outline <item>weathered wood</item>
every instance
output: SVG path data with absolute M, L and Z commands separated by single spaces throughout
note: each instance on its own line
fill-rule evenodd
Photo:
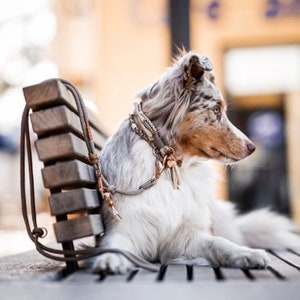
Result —
M 40 282 L 44 281 L 52 282 L 61 279 L 61 271 L 65 268 L 63 262 L 59 262 L 51 260 L 42 256 L 36 251 L 29 251 L 24 253 L 5 257 L 0 257 L 0 283 L 6 282 L 6 285 L 15 281 L 24 281 L 27 283 L 31 281 Z M 0 299 L 7 299 L 6 297 L 2 297 L 1 292 L 2 288 L 0 288 Z M 56 248 L 59 248 L 58 245 L 54 244 Z
M 76 239 L 99 234 L 103 232 L 103 229 L 101 217 L 98 213 L 95 215 L 90 215 L 81 217 L 74 219 L 58 222 L 53 225 L 57 241 L 62 242 L 72 241 Z
M 180 264 L 176 265 L 169 265 L 162 279 L 160 279 L 167 282 L 172 281 L 185 281 L 187 280 L 186 265 L 183 265 Z
M 74 110 L 77 110 L 75 101 L 64 85 L 57 79 L 52 79 L 35 85 L 29 86 L 24 88 L 23 91 L 27 105 L 34 111 L 40 109 L 47 107 L 59 105 L 63 104 Z
M 55 107 L 37 111 L 31 114 L 31 119 L 32 125 L 34 132 L 38 134 L 40 138 L 41 137 L 50 133 L 71 131 L 78 134 L 78 135 L 82 135 L 81 131 L 82 131 L 80 123 L 78 116 L 65 106 L 61 105 Z
M 72 281 L 47 282 L 45 281 L 8 282 L 0 282 L 0 289 L 1 299 L 20 300 L 18 299 L 71 300 L 84 298 L 89 300 L 110 299 L 135 300 L 148 299 L 164 299 L 181 300 L 187 298 L 191 300 L 207 299 L 212 300 L 226 299 L 237 300 L 241 299 L 245 300 L 262 299 L 266 300 L 299 299 L 299 281 L 293 281 L 277 282 L 279 281 L 247 282 L 232 281 L 219 283 L 214 281 L 194 284 L 184 282 L 180 283 L 178 282 L 162 283 L 152 282 L 140 283 L 122 281 L 109 283 L 105 280 L 101 281 L 91 274 L 79 277 L 80 273 L 76 272 L 70 276 L 79 276 Z
M 88 152 L 87 147 L 84 141 L 75 135 L 71 133 L 64 133 L 66 134 L 61 134 L 48 137 L 46 138 L 36 140 L 36 147 L 39 159 L 39 160 L 44 162 L 55 161 L 65 159 L 78 159 L 87 163 L 89 163 Z
M 281 251 L 280 253 L 276 251 L 271 251 L 270 255 L 271 261 L 270 266 L 277 272 L 282 276 L 287 279 L 299 278 L 300 274 L 300 267 L 297 262 L 297 256 L 296 256 L 290 255 L 286 252 Z M 291 262 L 292 264 L 291 266 L 289 263 L 286 262 Z M 289 257 L 293 256 L 293 260 Z
M 256 299 L 270 299 L 274 300 L 289 299 L 298 299 L 300 290 L 299 280 L 300 272 L 297 277 L 287 276 L 287 280 L 280 280 L 274 276 L 267 270 L 251 270 L 251 272 L 269 275 L 260 277 L 255 276 L 257 280 L 249 280 L 237 269 L 230 269 L 231 274 L 241 274 L 241 277 L 229 276 L 218 282 L 213 275 L 213 270 L 209 267 L 194 267 L 194 277 L 192 281 L 186 281 L 184 267 L 176 270 L 170 265 L 169 272 L 179 272 L 178 276 L 168 276 L 168 269 L 164 280 L 157 282 L 157 273 L 140 270 L 128 281 L 129 275 L 105 276 L 101 277 L 92 273 L 90 269 L 82 269 L 63 279 L 62 264 L 44 258 L 35 251 L 13 256 L 0 258 L 0 298 L 7 299 L 57 299 L 73 299 L 80 295 L 93 299 L 99 299 L 99 294 L 103 298 L 118 298 L 134 300 L 143 298 L 150 299 L 183 299 L 187 297 L 191 300 L 200 298 L 209 299 L 241 299 L 245 300 Z M 198 274 L 202 274 L 202 270 L 206 275 L 209 270 L 211 275 L 198 278 Z M 279 261 L 275 260 L 271 262 L 275 269 L 279 269 L 277 265 Z M 282 252 L 276 253 L 281 256 Z
M 49 197 L 49 202 L 51 214 L 54 215 L 68 214 L 76 212 L 79 212 L 83 210 L 87 210 L 94 209 L 100 207 L 99 195 L 97 191 L 93 189 L 93 190 L 85 188 L 76 189 L 65 192 L 51 194 Z
M 45 187 L 51 189 L 60 188 L 62 189 L 74 187 L 95 187 L 96 180 L 93 167 L 82 162 L 75 160 L 71 160 L 73 161 L 55 163 L 57 164 L 49 166 L 42 169 L 43 182 Z
M 198 283 L 204 281 L 212 281 L 216 279 L 216 278 L 215 274 L 212 268 L 208 266 L 194 266 L 194 273 L 193 280 L 197 282 Z
M 65 106 L 60 106 L 46 109 L 35 112 L 31 114 L 31 119 L 32 125 L 34 132 L 38 134 L 39 137 L 47 136 L 60 133 L 71 132 L 77 135 L 83 139 L 82 128 L 78 116 Z M 95 146 L 99 149 L 102 148 L 106 140 L 105 136 L 95 129 L 95 127 L 91 127 L 92 134 L 95 142 Z
M 76 284 L 74 285 L 85 283 L 95 283 L 97 284 L 99 280 L 99 275 L 91 273 L 92 272 L 87 272 L 87 270 L 80 270 L 65 278 L 63 282 L 62 281 L 62 286 L 70 285 L 71 284 Z
M 78 112 L 77 105 L 72 95 L 59 79 L 52 79 L 41 83 L 24 88 L 23 91 L 27 105 L 34 111 L 57 106 L 60 105 L 67 106 L 71 110 L 77 114 Z M 108 136 L 103 131 L 100 123 L 98 118 L 94 112 L 90 109 L 86 108 L 91 126 L 99 133 L 103 136 Z
M 249 279 L 247 280 L 251 280 L 250 276 L 252 275 L 251 269 L 247 274 L 250 274 L 249 277 L 240 269 L 228 268 L 221 268 L 221 272 L 223 276 L 223 280 L 244 280 L 242 281 Z M 266 271 L 266 273 L 269 273 L 269 277 L 273 277 L 272 276 L 267 270 L 264 270 L 263 271 Z M 261 272 L 262 270 L 259 270 Z M 253 277 L 254 279 L 254 276 Z
M 288 261 L 290 261 L 292 262 L 300 268 L 300 249 L 291 249 L 287 251 L 274 251 L 275 254 Z

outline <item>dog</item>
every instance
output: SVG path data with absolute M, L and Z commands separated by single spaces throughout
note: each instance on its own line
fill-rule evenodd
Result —
M 193 52 L 186 52 L 181 54 L 154 84 L 138 93 L 137 98 L 141 101 L 132 115 L 122 123 L 117 131 L 107 142 L 100 154 L 101 168 L 103 176 L 111 188 L 109 205 L 104 205 L 102 214 L 105 226 L 105 233 L 100 243 L 101 248 L 115 248 L 129 252 L 150 262 L 159 262 L 165 265 L 176 262 L 182 262 L 203 259 L 212 266 L 239 268 L 266 268 L 270 262 L 265 248 L 299 248 L 300 240 L 293 232 L 294 228 L 289 220 L 266 209 L 255 211 L 245 215 L 238 215 L 230 201 L 215 200 L 215 177 L 210 161 L 214 160 L 227 165 L 235 164 L 251 155 L 255 150 L 254 144 L 238 129 L 229 120 L 226 114 L 227 105 L 221 93 L 215 85 L 212 73 L 212 65 L 208 58 Z M 125 273 L 134 267 L 132 263 L 120 254 L 107 253 L 96 257 L 92 267 L 94 272 Z

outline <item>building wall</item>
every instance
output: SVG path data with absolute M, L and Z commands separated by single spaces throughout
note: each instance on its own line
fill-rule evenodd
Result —
M 167 0 L 144 1 L 124 0 L 107 0 L 99 1 L 85 0 L 63 0 L 54 2 L 58 20 L 58 28 L 55 49 L 55 58 L 59 65 L 61 76 L 69 78 L 73 82 L 80 86 L 82 90 L 89 90 L 89 96 L 93 99 L 97 106 L 101 117 L 101 121 L 109 134 L 113 132 L 122 118 L 126 117 L 132 111 L 135 93 L 153 82 L 169 63 L 170 51 L 169 42 L 169 33 L 167 21 Z
M 279 0 L 280 8 L 270 4 L 276 1 L 260 0 L 245 1 L 233 0 L 216 1 L 210 0 L 191 0 L 191 32 L 192 48 L 204 53 L 208 53 L 214 62 L 216 71 L 221 85 L 222 83 L 222 75 L 223 55 L 225 50 L 234 47 L 256 46 L 300 43 L 300 4 L 295 0 Z M 219 5 L 212 5 L 217 2 Z

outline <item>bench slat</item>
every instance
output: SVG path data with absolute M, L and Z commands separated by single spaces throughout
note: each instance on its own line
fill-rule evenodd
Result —
M 95 235 L 100 235 L 103 231 L 103 227 L 101 217 L 98 213 L 97 215 L 92 215 L 84 216 L 79 218 L 63 221 L 58 222 L 53 225 L 57 241 L 60 242 L 66 242 L 85 237 Z
M 84 141 L 71 133 L 62 134 L 48 137 L 47 138 L 39 139 L 35 143 L 39 159 L 44 162 L 55 161 L 53 160 L 70 159 L 74 159 L 76 158 L 83 161 L 87 163 L 89 162 L 88 156 L 88 152 L 87 147 Z
M 23 90 L 27 105 L 34 111 L 40 109 L 52 106 L 60 105 L 62 104 L 66 105 L 75 111 L 77 110 L 75 101 L 64 85 L 58 79 L 52 79 L 54 80 L 49 80 L 38 84 L 26 87 Z
M 80 135 L 82 135 L 80 122 L 78 117 L 65 106 L 58 106 L 56 107 L 47 109 L 34 112 L 30 115 L 34 132 L 38 134 L 40 138 L 41 137 L 53 132 L 60 132 L 71 131 Z
M 38 134 L 39 137 L 47 136 L 55 133 L 70 132 L 74 133 L 83 139 L 83 135 L 81 125 L 78 116 L 65 106 L 59 106 L 43 110 L 37 111 L 31 114 L 31 119 L 32 125 L 34 132 Z M 105 136 L 98 131 L 91 127 L 92 134 L 95 142 L 95 146 L 99 149 L 102 148 L 106 140 Z
M 72 95 L 64 85 L 57 79 L 52 79 L 41 83 L 23 88 L 25 99 L 27 104 L 33 111 L 40 110 L 60 105 L 66 106 L 70 109 L 77 114 L 77 106 L 75 101 Z M 90 123 L 95 130 L 103 136 L 108 136 L 102 131 L 102 126 L 99 122 L 97 115 L 91 110 L 87 108 Z
M 42 169 L 42 173 L 44 185 L 46 188 L 53 189 L 59 188 L 64 189 L 72 187 L 95 187 L 96 183 L 95 173 L 93 167 L 82 162 L 75 160 L 70 160 L 72 161 L 62 162 L 57 163 L 54 165 L 48 166 Z
M 57 215 L 68 214 L 82 211 L 83 210 L 99 208 L 101 204 L 100 204 L 98 192 L 96 190 L 92 190 L 85 188 L 76 189 L 61 193 L 54 193 L 49 196 L 49 203 L 52 216 L 53 215 Z

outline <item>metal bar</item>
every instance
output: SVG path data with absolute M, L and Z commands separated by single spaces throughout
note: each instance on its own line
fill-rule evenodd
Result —
M 178 53 L 178 48 L 183 48 L 189 51 L 190 47 L 190 0 L 169 0 L 169 23 L 171 35 L 171 50 L 173 55 Z

